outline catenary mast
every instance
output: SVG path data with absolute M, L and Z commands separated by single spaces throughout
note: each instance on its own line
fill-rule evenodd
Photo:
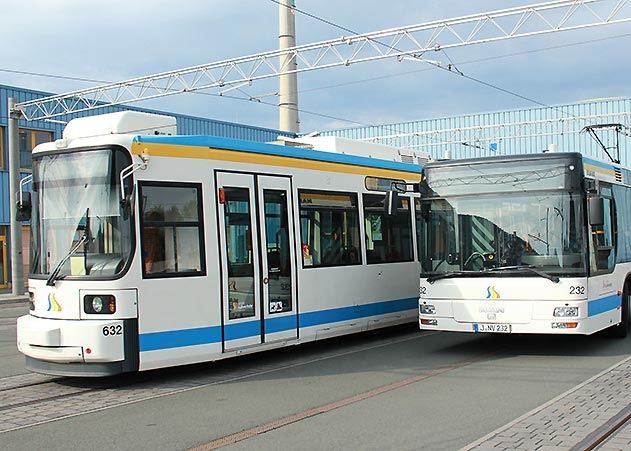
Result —
M 299 133 L 297 76 L 297 65 L 296 54 L 292 52 L 279 55 L 279 101 L 279 128 L 282 130 L 295 133 Z M 282 51 L 296 46 L 295 29 L 295 0 L 279 0 L 279 50 Z

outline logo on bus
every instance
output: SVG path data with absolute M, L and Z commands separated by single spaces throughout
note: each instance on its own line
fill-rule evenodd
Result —
M 500 299 L 501 297 L 500 293 L 496 290 L 494 286 L 488 286 L 487 289 L 487 294 L 486 298 L 489 299 Z
M 49 293 L 48 298 L 48 307 L 47 311 L 57 312 L 61 312 L 62 308 L 58 301 L 57 301 L 54 293 Z

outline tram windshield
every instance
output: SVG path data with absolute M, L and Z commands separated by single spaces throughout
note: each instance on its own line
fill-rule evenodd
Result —
M 519 163 L 475 164 L 433 169 L 427 168 L 427 184 L 431 194 L 421 200 L 418 223 L 423 274 L 435 276 L 442 275 L 455 276 L 483 275 L 492 270 L 494 276 L 520 270 L 519 275 L 586 275 L 587 249 L 584 229 L 583 196 L 577 188 L 580 184 L 576 165 L 556 161 L 543 164 L 520 161 Z M 537 271 L 522 271 L 529 268 Z
M 44 155 L 33 160 L 33 207 L 31 237 L 31 275 L 49 276 L 49 282 L 69 276 L 89 278 L 115 276 L 124 269 L 131 254 L 132 245 L 131 222 L 119 200 L 119 176 L 122 169 L 130 163 L 130 158 L 124 150 L 113 148 L 101 148 L 90 150 Z

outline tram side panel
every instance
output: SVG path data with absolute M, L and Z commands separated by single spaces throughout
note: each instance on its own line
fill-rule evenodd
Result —
M 212 165 L 206 161 L 196 161 L 193 165 L 191 160 L 181 158 L 155 157 L 149 169 L 138 176 L 138 202 L 145 202 L 144 211 L 137 215 L 136 222 L 137 238 L 137 250 L 131 273 L 136 274 L 139 291 L 139 303 L 138 307 L 140 370 L 213 360 L 222 353 L 221 332 L 221 300 L 216 220 L 212 178 Z M 203 249 L 195 250 L 195 226 L 190 226 L 190 221 L 181 227 L 165 221 L 164 227 L 151 221 L 151 215 L 162 207 L 168 208 L 181 196 L 190 196 L 189 205 L 199 193 L 198 205 L 186 207 L 199 214 L 198 227 L 204 229 L 200 245 Z M 167 246 L 173 240 L 182 248 L 177 251 L 199 253 L 200 262 L 193 257 L 187 262 L 180 258 L 178 264 L 191 267 L 180 267 L 175 272 L 173 255 L 161 255 L 150 269 L 147 261 L 153 258 L 151 247 L 151 234 L 156 232 L 156 228 L 167 245 L 166 253 L 173 252 L 173 246 Z M 200 271 L 190 274 L 191 269 Z
M 364 186 L 365 175 L 321 172 L 296 171 L 294 216 L 304 221 L 309 209 L 300 203 L 310 202 L 309 195 L 321 197 L 350 194 L 356 196 L 357 205 L 354 209 L 358 216 L 359 241 L 357 245 L 358 264 L 340 264 L 336 266 L 319 265 L 314 250 L 306 247 L 310 230 L 303 224 L 296 222 L 296 235 L 301 241 L 298 255 L 300 330 L 301 341 L 313 340 L 400 323 L 410 322 L 416 320 L 419 265 L 416 261 L 376 264 L 367 264 L 367 234 L 363 203 L 363 194 L 368 192 Z M 334 199 L 331 204 L 336 205 L 345 201 L 343 197 L 339 200 Z
M 222 315 L 226 300 L 222 300 L 220 246 L 218 239 L 220 223 L 217 217 L 217 188 L 212 177 L 213 171 L 228 171 L 271 174 L 290 177 L 292 182 L 292 197 L 294 213 L 295 259 L 293 263 L 297 271 L 297 295 L 296 304 L 299 330 L 297 343 L 399 323 L 414 321 L 416 314 L 418 263 L 413 261 L 384 264 L 367 264 L 365 232 L 362 198 L 365 176 L 279 167 L 249 165 L 208 160 L 192 165 L 186 159 L 156 158 L 152 162 L 152 172 L 143 173 L 140 181 L 141 190 L 151 180 L 168 181 L 176 171 L 187 174 L 187 182 L 202 184 L 206 275 L 197 277 L 176 277 L 154 278 L 145 276 L 139 280 L 139 342 L 141 369 L 145 369 L 219 359 L 234 354 L 224 352 L 223 345 Z M 351 193 L 357 198 L 356 210 L 359 220 L 359 264 L 345 266 L 314 267 L 303 254 L 304 246 L 300 220 L 301 216 L 300 195 L 305 192 L 332 193 Z M 142 252 L 137 252 L 135 267 L 142 268 Z M 138 217 L 137 230 L 142 230 L 142 221 Z

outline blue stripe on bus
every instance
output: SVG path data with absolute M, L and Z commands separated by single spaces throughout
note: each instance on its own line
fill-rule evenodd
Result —
M 416 164 L 385 160 L 373 158 L 343 154 L 325 151 L 307 149 L 235 139 L 201 135 L 179 136 L 148 136 L 136 136 L 133 141 L 141 143 L 169 144 L 175 145 L 217 148 L 237 151 L 303 159 L 347 164 L 377 168 L 397 170 L 419 174 L 422 167 Z
M 366 305 L 361 305 L 306 313 L 299 315 L 301 327 L 309 327 L 356 319 L 408 310 L 417 309 L 418 298 L 410 298 L 400 300 L 380 302 Z M 147 333 L 140 334 L 139 341 L 139 347 L 142 352 L 198 345 L 221 343 L 221 326 L 212 326 L 200 328 Z M 225 330 L 225 339 L 228 341 L 260 335 L 260 319 L 236 324 L 226 325 Z M 292 315 L 276 318 L 269 318 L 265 320 L 265 328 L 267 333 L 274 333 L 297 328 L 296 315 Z
M 613 310 L 621 306 L 621 297 L 617 295 L 613 295 L 602 298 L 588 301 L 588 315 L 589 317 L 597 315 L 608 311 Z

